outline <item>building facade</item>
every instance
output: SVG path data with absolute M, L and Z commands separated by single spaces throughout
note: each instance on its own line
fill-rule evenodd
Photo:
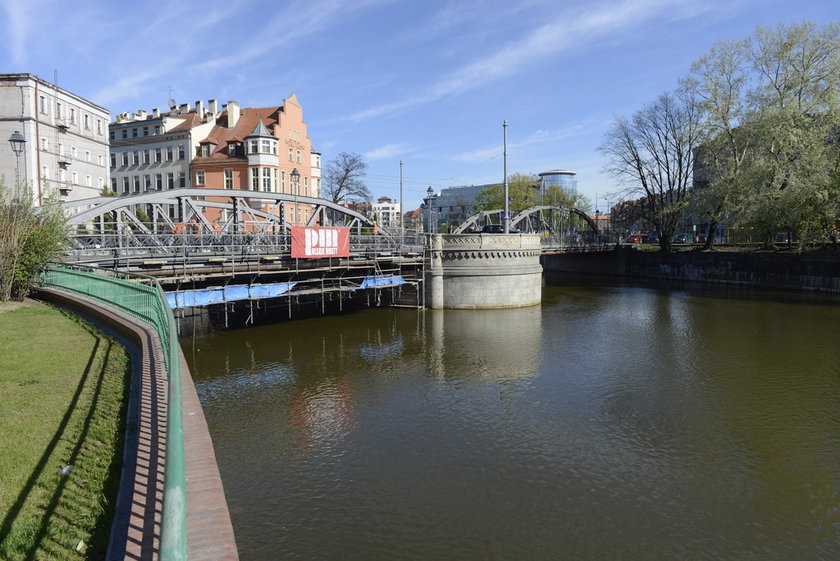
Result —
M 537 182 L 540 188 L 540 193 L 545 194 L 548 189 L 552 187 L 558 187 L 570 195 L 577 194 L 578 191 L 577 187 L 576 172 L 565 170 L 551 170 L 545 172 L 539 173 Z
M 107 109 L 31 74 L 0 74 L 0 173 L 8 186 L 17 180 L 30 187 L 36 204 L 41 204 L 48 196 L 57 195 L 63 200 L 77 200 L 96 196 L 110 183 L 108 126 L 110 115 Z M 21 155 L 15 155 L 7 141 L 16 130 L 26 139 Z
M 394 226 L 398 226 L 400 219 L 400 204 L 386 196 L 382 196 L 372 206 L 372 210 L 374 218 L 379 224 L 385 227 Z
M 109 125 L 109 135 L 111 146 L 109 161 L 111 173 L 110 189 L 120 196 L 124 196 L 151 191 L 191 187 L 190 174 L 190 162 L 198 152 L 200 142 L 213 127 L 219 111 L 216 100 L 211 100 L 206 104 L 198 100 L 194 106 L 187 104 L 177 105 L 170 101 L 170 110 L 163 113 L 155 107 L 150 114 L 141 109 L 135 113 L 124 113 L 117 116 L 116 120 Z
M 303 115 L 303 110 L 296 96 L 292 94 L 281 106 L 262 108 L 240 108 L 237 104 L 229 103 L 214 125 L 199 142 L 199 151 L 191 163 L 191 178 L 195 188 L 236 189 L 288 194 L 298 197 L 320 197 L 320 153 L 312 151 L 312 144 Z M 286 222 L 293 224 L 305 224 L 314 208 L 296 201 L 282 205 Z M 261 204 L 255 199 L 253 204 L 265 212 L 280 212 Z M 208 219 L 226 221 L 223 215 L 212 216 L 208 215 Z

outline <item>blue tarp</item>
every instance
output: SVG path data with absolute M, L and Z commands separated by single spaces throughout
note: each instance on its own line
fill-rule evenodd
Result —
M 290 291 L 298 283 L 276 283 L 278 284 L 246 285 L 231 285 L 221 288 L 179 291 L 166 293 L 166 297 L 171 309 L 190 307 L 197 307 L 234 301 L 275 297 L 280 296 Z
M 402 276 L 394 275 L 388 275 L 384 276 L 365 277 L 359 288 L 363 289 L 384 286 L 400 285 L 405 283 L 405 282 Z

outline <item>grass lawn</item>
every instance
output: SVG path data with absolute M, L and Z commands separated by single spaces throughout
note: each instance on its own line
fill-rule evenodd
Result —
M 0 456 L 0 559 L 100 559 L 104 557 L 121 465 L 125 401 L 127 396 L 129 359 L 121 346 L 70 314 L 35 301 L 0 304 Z

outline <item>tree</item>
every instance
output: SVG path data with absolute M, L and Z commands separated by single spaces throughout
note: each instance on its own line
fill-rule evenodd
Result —
M 591 202 L 586 196 L 581 193 L 571 193 L 555 185 L 549 187 L 542 196 L 541 204 L 548 206 L 564 207 L 569 208 L 575 208 L 587 213 L 591 211 Z
M 508 178 L 508 193 L 510 201 L 510 210 L 513 214 L 537 204 L 539 199 L 539 193 L 536 183 L 527 174 L 515 173 Z M 504 186 L 500 184 L 487 187 L 476 196 L 475 208 L 479 211 L 500 209 L 504 209 Z
M 11 193 L 0 179 L 0 301 L 21 300 L 28 295 L 39 273 L 47 262 L 55 257 L 66 244 L 67 228 L 60 201 L 49 197 L 41 207 L 35 207 L 31 192 L 28 188 L 17 188 Z
M 671 239 L 676 230 L 680 212 L 684 205 L 688 191 L 692 184 L 692 172 L 695 151 L 701 138 L 698 120 L 698 106 L 690 95 L 666 93 L 633 115 L 632 119 L 619 118 L 614 121 L 607 133 L 599 149 L 609 159 L 605 169 L 625 186 L 627 194 L 639 194 L 644 197 L 646 218 L 657 228 L 661 250 L 668 252 L 671 248 Z
M 708 54 L 695 62 L 683 86 L 700 100 L 703 125 L 707 138 L 698 154 L 702 188 L 695 191 L 696 205 L 713 226 L 726 215 L 741 225 L 749 225 L 770 241 L 779 230 L 795 231 L 802 235 L 835 236 L 840 184 L 838 180 L 840 113 L 837 106 L 840 87 L 840 26 L 831 24 L 819 29 L 812 23 L 806 23 L 772 29 L 758 28 L 752 37 L 742 41 L 717 43 Z
M 337 204 L 345 202 L 370 202 L 372 198 L 368 189 L 362 180 L 366 176 L 367 165 L 358 154 L 342 152 L 333 160 L 328 163 L 324 177 L 323 196 Z

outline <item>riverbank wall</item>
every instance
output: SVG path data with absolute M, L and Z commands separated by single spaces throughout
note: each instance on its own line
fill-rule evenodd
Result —
M 688 281 L 827 293 L 840 295 L 840 252 L 802 253 L 763 251 L 744 252 L 730 251 L 708 251 L 694 250 L 664 254 L 659 252 L 641 251 L 632 246 L 619 246 L 609 251 L 584 253 L 567 253 L 547 254 L 542 256 L 542 264 L 546 276 L 556 276 L 569 273 L 635 278 Z

